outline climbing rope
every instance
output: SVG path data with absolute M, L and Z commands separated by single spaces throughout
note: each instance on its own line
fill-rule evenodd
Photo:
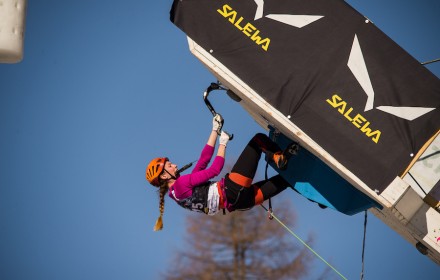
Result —
M 413 175 L 408 171 L 407 173 L 413 180 L 424 194 L 426 196 L 428 195 L 424 189 Z M 436 152 L 432 152 L 432 153 L 418 159 L 417 162 L 420 162 L 429 158 L 437 155 L 440 154 L 440 151 L 434 151 Z
M 270 212 L 270 215 L 281 225 L 291 234 L 296 238 L 307 248 L 315 255 L 320 259 L 333 270 L 343 279 L 347 280 L 347 278 L 345 277 L 330 264 L 316 252 L 305 242 L 289 228 L 280 220 L 272 213 L 274 212 Z M 262 208 L 266 211 L 269 212 L 269 208 L 268 210 L 263 204 L 261 204 Z
M 425 191 L 416 179 L 417 178 L 414 178 L 412 174 L 410 172 L 406 173 L 410 176 L 420 189 L 424 194 L 426 197 L 427 195 L 427 193 Z
M 367 218 L 367 210 L 365 210 L 364 223 L 364 235 L 363 239 L 362 256 L 362 268 L 360 280 L 363 280 L 364 278 L 364 260 L 365 246 L 366 236 Z
M 347 278 L 345 277 L 331 265 L 323 258 L 316 252 L 305 242 L 289 228 L 280 220 L 273 214 L 272 207 L 271 199 L 269 197 L 269 209 L 267 209 L 262 203 L 261 206 L 268 214 L 268 218 L 271 220 L 274 219 L 281 225 L 291 234 L 296 238 L 307 248 L 320 259 L 332 269 L 343 279 L 347 280 Z M 265 180 L 268 180 L 268 176 L 267 172 L 268 170 L 269 162 L 267 161 L 265 168 Z
M 267 212 L 268 212 L 268 217 L 271 221 L 273 219 L 272 212 L 273 214 L 272 207 L 272 202 L 270 197 L 268 200 L 269 206 L 269 208 Z M 268 170 L 269 162 L 267 161 L 265 169 L 265 179 L 267 182 L 268 178 L 267 172 Z

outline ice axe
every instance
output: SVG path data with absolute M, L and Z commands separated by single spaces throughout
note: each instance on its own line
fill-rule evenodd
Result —
M 211 91 L 215 90 L 219 90 L 219 89 L 223 90 L 227 90 L 227 89 L 223 87 L 218 83 L 211 83 L 204 93 L 203 96 L 204 101 L 206 105 L 214 117 L 217 113 L 208 99 L 208 96 Z M 233 138 L 233 134 L 228 134 L 225 130 L 224 132 L 229 135 L 229 140 L 232 140 Z M 217 134 L 220 135 L 221 131 L 217 131 Z

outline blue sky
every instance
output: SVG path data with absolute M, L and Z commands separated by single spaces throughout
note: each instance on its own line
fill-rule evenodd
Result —
M 168 200 L 165 207 L 164 228 L 163 232 L 152 232 L 158 213 L 157 193 L 144 181 L 145 166 L 152 157 L 168 156 L 181 166 L 196 159 L 208 136 L 212 116 L 203 103 L 202 92 L 215 79 L 188 50 L 186 36 L 169 21 L 170 1 L 112 0 L 40 1 L 28 1 L 24 59 L 20 64 L 0 64 L 0 279 L 14 280 L 31 279 L 156 279 L 170 264 L 176 248 L 181 248 L 186 213 Z M 323 210 L 294 192 L 285 192 L 274 200 L 275 207 L 283 207 L 276 201 L 292 200 L 299 221 L 293 230 L 303 238 L 312 233 L 316 239 L 312 247 L 350 280 L 360 278 L 363 225 L 363 213 L 349 217 L 332 210 Z M 351 5 L 374 22 L 380 29 L 421 62 L 440 57 L 439 20 L 440 2 L 427 0 L 415 1 L 350 0 Z M 365 279 L 436 279 L 440 273 L 440 267 L 424 256 L 378 219 L 369 213 L 365 261 Z M 234 133 L 235 138 L 228 146 L 228 158 L 235 158 L 254 133 L 263 131 L 239 105 L 225 96 L 213 96 L 211 101 L 216 109 L 223 114 L 227 130 Z M 326 265 L 316 258 L 313 264 L 315 271 L 324 270 Z M 439 78 L 440 63 L 426 66 Z M 261 211 L 262 219 L 266 218 L 264 211 L 257 207 L 254 211 Z

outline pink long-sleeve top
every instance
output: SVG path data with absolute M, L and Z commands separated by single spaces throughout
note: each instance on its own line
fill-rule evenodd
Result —
M 178 178 L 173 184 L 172 188 L 177 199 L 181 200 L 190 197 L 192 194 L 192 189 L 196 186 L 200 185 L 207 182 L 211 179 L 219 175 L 224 165 L 224 158 L 219 156 L 215 157 L 213 162 L 209 168 L 207 168 L 210 161 L 214 153 L 215 148 L 212 146 L 206 144 L 202 151 L 199 159 L 196 165 L 190 174 L 183 175 Z M 173 195 L 169 191 L 169 196 L 174 199 Z

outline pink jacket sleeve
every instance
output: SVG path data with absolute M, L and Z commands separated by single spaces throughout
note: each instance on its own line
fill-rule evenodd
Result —
M 214 147 L 207 145 L 205 146 L 196 165 L 193 170 L 190 174 L 180 176 L 173 185 L 173 189 L 177 198 L 182 199 L 191 196 L 192 192 L 192 188 L 201 184 L 205 183 L 211 179 L 219 175 L 224 165 L 224 158 L 219 156 L 215 157 L 213 162 L 209 168 L 207 167 L 213 155 L 214 151 Z

